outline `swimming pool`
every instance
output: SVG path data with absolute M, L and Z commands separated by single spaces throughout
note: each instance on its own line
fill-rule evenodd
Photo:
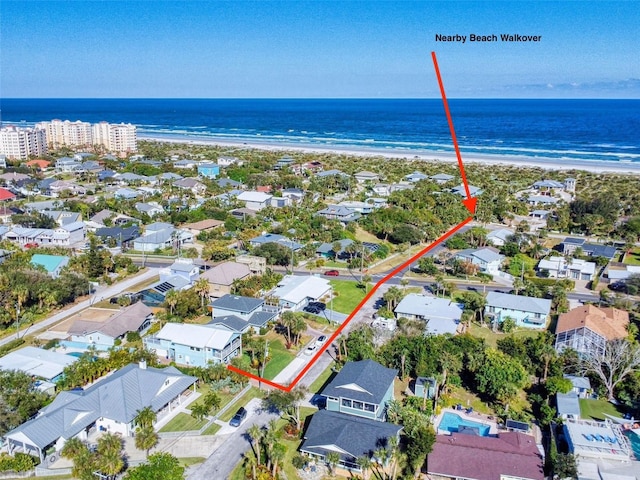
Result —
M 454 413 L 449 412 L 445 412 L 442 417 L 438 429 L 455 433 L 459 431 L 460 427 L 468 427 L 477 428 L 480 436 L 488 436 L 490 429 L 488 425 L 464 419 L 460 416 Z
M 640 460 L 640 435 L 637 434 L 631 431 L 625 431 L 624 433 L 628 438 L 631 445 L 632 450 L 637 460 Z
M 83 353 L 81 352 L 68 352 L 70 353 L 66 353 L 66 355 L 75 357 L 79 358 L 82 357 Z

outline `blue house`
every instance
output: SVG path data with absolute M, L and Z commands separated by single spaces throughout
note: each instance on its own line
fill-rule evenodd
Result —
M 551 304 L 551 300 L 496 292 L 489 292 L 486 299 L 485 315 L 493 318 L 493 321 L 501 323 L 508 317 L 514 319 L 517 326 L 521 327 L 541 329 L 545 327 L 550 314 Z
M 216 178 L 219 174 L 220 168 L 217 164 L 213 163 L 204 163 L 197 166 L 197 171 L 199 176 L 207 178 Z
M 386 404 L 393 399 L 394 381 L 398 373 L 396 369 L 389 369 L 372 360 L 363 360 L 356 362 L 348 362 L 320 394 L 326 398 L 326 406 L 327 410 L 366 418 L 380 421 L 384 421 L 386 416 Z
M 212 323 L 221 327 L 230 328 L 244 333 L 252 328 L 256 334 L 271 321 L 274 320 L 278 313 L 278 307 L 265 305 L 263 299 L 227 294 L 217 299 L 211 303 L 212 317 Z
M 241 354 L 242 350 L 242 343 L 241 334 L 215 325 L 203 325 L 168 323 L 156 334 L 145 338 L 143 342 L 146 349 L 155 352 L 158 357 L 170 360 L 178 364 L 204 367 L 213 363 L 229 363 L 232 358 Z
M 66 256 L 51 255 L 39 254 L 35 254 L 32 258 L 30 263 L 35 266 L 42 266 L 52 278 L 58 278 L 63 268 L 69 263 L 70 257 Z

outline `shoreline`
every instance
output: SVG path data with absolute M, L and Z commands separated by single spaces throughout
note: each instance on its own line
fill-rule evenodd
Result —
M 208 139 L 182 135 L 137 134 L 139 140 L 153 141 L 166 143 L 226 147 L 275 152 L 295 152 L 307 154 L 328 154 L 364 157 L 381 157 L 387 159 L 414 160 L 453 163 L 457 163 L 457 158 L 454 152 L 437 152 L 395 149 L 360 149 L 354 147 L 284 144 L 280 145 L 269 142 L 261 142 L 257 139 L 250 142 L 242 142 L 231 139 Z M 640 163 L 625 163 L 618 165 L 614 162 L 567 159 L 560 159 L 503 155 L 489 155 L 465 154 L 462 150 L 461 155 L 464 163 L 475 163 L 485 165 L 495 165 L 511 167 L 523 166 L 529 168 L 540 168 L 546 170 L 576 170 L 594 173 L 613 173 L 633 175 L 640 175 Z

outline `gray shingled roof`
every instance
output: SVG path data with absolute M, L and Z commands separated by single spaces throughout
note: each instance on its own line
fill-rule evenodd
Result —
M 385 394 L 397 375 L 398 370 L 387 368 L 372 360 L 364 360 L 356 362 L 347 362 L 336 376 L 322 391 L 320 395 L 332 397 L 343 397 L 375 404 L 379 404 L 383 399 Z M 365 391 L 360 391 L 354 388 L 349 388 L 350 384 L 356 386 Z
M 197 378 L 184 375 L 173 367 L 162 369 L 151 368 L 141 369 L 137 364 L 130 364 L 103 380 L 83 391 L 63 392 L 49 405 L 41 410 L 41 415 L 24 423 L 6 434 L 7 439 L 18 434 L 24 435 L 37 447 L 44 448 L 56 441 L 60 437 L 68 439 L 76 435 L 101 417 L 125 423 L 131 422 L 139 409 L 149 406 L 156 412 L 193 384 Z M 176 380 L 165 388 L 165 382 L 172 377 Z
M 215 314 L 215 308 L 221 308 L 227 310 L 242 312 L 247 313 L 252 311 L 261 306 L 265 300 L 249 297 L 227 294 L 212 302 L 211 306 L 214 308 L 214 316 Z
M 560 393 L 556 393 L 556 405 L 557 411 L 559 416 L 566 415 L 571 415 L 575 417 L 580 417 L 581 413 L 578 394 L 574 392 L 570 392 L 566 394 Z
M 355 463 L 357 458 L 363 456 L 371 457 L 375 451 L 386 446 L 390 437 L 397 436 L 402 427 L 391 423 L 377 421 L 326 410 L 320 410 L 312 416 L 310 423 L 304 436 L 304 441 L 300 448 L 301 451 L 319 455 L 325 455 L 329 452 L 336 451 L 335 447 L 348 453 L 341 453 L 341 459 L 348 462 Z
M 212 325 L 220 325 L 225 327 L 232 331 L 243 332 L 244 330 L 249 324 L 247 321 L 241 318 L 234 315 L 229 315 L 225 316 L 219 317 L 213 319 L 209 324 Z

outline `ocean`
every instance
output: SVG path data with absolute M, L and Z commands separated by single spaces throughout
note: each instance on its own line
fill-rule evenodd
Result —
M 261 143 L 286 146 L 385 151 L 401 151 L 418 154 L 454 151 L 441 99 L 0 99 L 2 125 L 31 125 L 36 122 L 54 119 L 95 122 L 130 123 L 137 125 L 139 138 L 154 136 L 229 141 L 241 143 Z M 640 100 L 586 100 L 450 99 L 449 104 L 462 155 L 477 156 L 491 155 L 526 157 L 554 161 L 565 159 L 576 163 L 597 161 L 635 163 L 632 167 L 640 167 Z

